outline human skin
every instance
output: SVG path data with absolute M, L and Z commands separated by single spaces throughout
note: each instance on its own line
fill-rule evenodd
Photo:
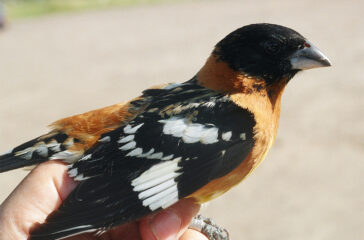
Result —
M 23 240 L 27 239 L 32 228 L 39 223 L 43 223 L 48 215 L 59 207 L 68 194 L 74 189 L 77 184 L 67 175 L 67 166 L 60 162 L 56 161 L 50 161 L 39 165 L 24 179 L 4 202 L 0 205 L 0 239 L 17 240 Z M 192 218 L 198 213 L 200 206 L 196 204 L 190 199 L 184 199 L 175 204 L 167 209 L 148 216 L 140 220 L 117 227 L 110 230 L 97 237 L 91 234 L 84 234 L 68 238 L 65 240 L 92 240 L 96 239 L 109 240 L 119 239 L 138 240 L 208 240 L 204 235 L 196 231 L 187 228 Z

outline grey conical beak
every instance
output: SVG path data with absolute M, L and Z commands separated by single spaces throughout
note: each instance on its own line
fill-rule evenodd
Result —
M 326 67 L 331 66 L 331 63 L 329 59 L 316 47 L 311 43 L 307 41 L 306 41 L 304 49 L 300 49 L 295 52 L 290 58 L 290 62 L 292 66 L 292 69 L 301 70 L 311 69 L 313 68 Z

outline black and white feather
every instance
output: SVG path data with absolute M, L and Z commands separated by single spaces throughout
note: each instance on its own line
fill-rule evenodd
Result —
M 253 134 L 255 123 L 253 115 L 248 111 L 237 106 L 226 96 L 197 85 L 191 81 L 183 84 L 175 84 L 162 89 L 151 89 L 144 92 L 144 96 L 152 96 L 153 100 L 145 110 L 126 125 L 101 136 L 98 144 L 84 154 L 82 158 L 70 166 L 68 175 L 81 182 L 59 209 L 47 219 L 47 223 L 43 225 L 34 232 L 31 239 L 56 239 L 86 231 L 102 230 L 137 219 L 153 211 L 166 208 L 199 189 L 211 181 L 227 174 L 240 164 L 250 152 L 254 144 Z
M 79 142 L 79 139 L 71 137 L 64 133 L 54 131 L 40 137 L 36 138 L 21 145 L 15 148 L 0 156 L 0 173 L 3 172 L 22 167 L 30 166 L 44 162 L 48 160 L 52 160 L 56 159 L 63 160 L 68 163 L 74 162 L 83 155 L 77 152 L 73 152 L 68 150 L 73 144 Z

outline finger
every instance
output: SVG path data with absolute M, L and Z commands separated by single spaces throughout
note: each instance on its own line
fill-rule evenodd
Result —
M 67 195 L 75 188 L 76 184 L 73 180 L 68 177 L 67 168 L 64 164 L 56 161 L 50 161 L 37 166 L 21 183 L 11 194 L 0 207 L 0 231 L 2 239 L 26 239 L 32 226 L 37 223 L 43 223 L 48 215 L 53 211 L 58 208 Z M 4 238 L 5 234 L 13 237 L 10 238 Z
M 157 213 L 144 219 L 140 223 L 140 232 L 143 240 L 171 240 L 178 239 L 179 236 L 181 236 L 188 226 L 193 217 L 197 214 L 201 206 L 197 204 L 191 199 L 184 199 L 163 211 Z
M 127 240 L 128 239 L 137 240 L 141 240 L 139 229 L 138 222 L 131 222 L 133 223 L 124 224 L 124 225 L 113 228 L 106 233 L 104 234 L 108 236 L 109 237 L 104 239 L 123 239 Z
M 195 230 L 189 229 L 182 235 L 182 237 L 178 240 L 208 240 L 208 238 L 206 236 L 199 232 Z

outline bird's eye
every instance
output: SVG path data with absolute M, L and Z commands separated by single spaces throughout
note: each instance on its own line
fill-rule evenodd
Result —
M 281 49 L 281 45 L 280 42 L 279 42 L 275 40 L 269 40 L 264 43 L 264 48 L 267 53 L 271 54 L 275 55 L 273 54 L 277 54 L 279 53 Z
M 302 49 L 306 46 L 304 44 L 300 44 L 300 46 L 299 44 L 297 48 L 300 49 Z

